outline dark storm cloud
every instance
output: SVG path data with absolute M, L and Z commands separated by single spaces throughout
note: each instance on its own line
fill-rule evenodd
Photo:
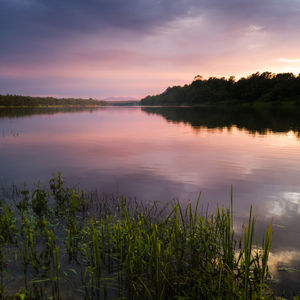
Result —
M 222 12 L 235 18 L 239 18 L 244 15 L 250 17 L 255 14 L 268 16 L 267 15 L 279 14 L 281 15 L 295 13 L 299 7 L 299 3 L 291 0 L 287 1 L 283 6 L 282 1 L 274 0 L 254 0 L 250 1 L 238 0 L 227 0 L 225 1 L 217 0 L 141 0 L 0 0 L 0 25 L 1 35 L 7 38 L 12 38 L 11 34 L 22 37 L 22 33 L 50 34 L 59 35 L 72 31 L 83 32 L 91 30 L 100 30 L 109 27 L 116 27 L 130 29 L 136 31 L 146 31 L 170 21 L 188 14 L 199 14 L 202 10 L 211 9 Z
M 195 4 L 195 1 L 165 0 L 162 2 L 158 1 L 138 0 L 51 0 L 0 0 L 0 32 L 2 41 L 11 42 L 15 39 L 20 38 L 24 36 L 33 38 L 38 37 L 58 37 L 65 36 L 69 34 L 81 34 L 81 33 L 102 31 L 110 28 L 125 29 L 141 32 L 150 30 L 155 26 L 159 26 L 175 18 L 185 16 Z
M 196 10 L 196 0 L 187 1 L 175 0 L 154 1 L 144 0 L 112 0 L 0 0 L 0 37 L 1 41 L 0 50 L 0 62 L 4 63 L 15 62 L 39 62 L 39 59 L 46 57 L 51 60 L 52 56 L 61 51 L 68 42 L 79 41 L 81 37 L 91 34 L 96 34 L 100 37 L 107 35 L 120 35 L 126 31 L 136 36 L 142 35 L 157 27 L 177 18 L 180 18 Z M 105 44 L 105 37 L 103 41 Z
M 11 58 L 21 60 L 25 57 L 40 51 L 47 55 L 63 46 L 69 40 L 73 40 L 85 34 L 97 34 L 101 35 L 109 31 L 109 34 L 118 34 L 124 30 L 130 31 L 137 36 L 149 33 L 155 28 L 162 26 L 171 21 L 189 16 L 199 15 L 209 10 L 213 18 L 215 17 L 216 26 L 222 22 L 230 22 L 238 24 L 242 20 L 243 22 L 262 21 L 269 16 L 289 16 L 295 13 L 299 7 L 296 1 L 288 0 L 283 7 L 282 1 L 260 0 L 246 1 L 236 0 L 157 0 L 50 0 L 0 0 L 0 32 L 1 44 L 0 49 L 2 62 Z

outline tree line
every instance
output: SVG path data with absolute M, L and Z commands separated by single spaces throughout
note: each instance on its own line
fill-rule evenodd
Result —
M 153 96 L 147 96 L 141 100 L 141 105 L 192 105 L 223 104 L 233 103 L 250 104 L 277 104 L 300 104 L 300 73 L 297 77 L 292 73 L 284 73 L 276 74 L 269 72 L 260 73 L 258 72 L 247 77 L 236 80 L 232 75 L 228 80 L 224 77 L 220 78 L 212 77 L 208 79 L 204 79 L 199 75 L 195 76 L 194 80 L 191 84 L 187 84 L 183 86 L 177 86 L 169 87 L 161 94 Z
M 43 97 L 36 97 L 16 95 L 0 95 L 0 106 L 7 107 L 35 107 L 44 106 L 42 107 L 49 106 L 94 106 L 105 105 L 108 104 L 104 101 L 100 101 L 92 99 L 70 98 L 65 98 Z

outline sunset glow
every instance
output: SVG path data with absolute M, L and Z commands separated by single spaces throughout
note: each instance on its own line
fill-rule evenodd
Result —
M 109 96 L 130 96 L 138 98 L 151 94 L 159 93 L 169 86 L 190 83 L 196 74 L 201 74 L 206 78 L 212 76 L 246 76 L 257 71 L 292 72 L 298 75 L 300 71 L 299 43 L 300 3 L 295 0 L 280 1 L 256 0 L 249 2 L 232 0 L 226 1 L 179 1 L 140 1 L 136 0 L 122 1 L 89 1 L 3 0 L 0 4 L 0 33 L 1 43 L 0 66 L 0 93 L 5 94 L 46 95 L 103 98 Z

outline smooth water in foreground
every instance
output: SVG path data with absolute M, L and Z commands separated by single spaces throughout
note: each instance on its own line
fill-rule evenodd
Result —
M 273 222 L 274 237 L 270 255 L 270 268 L 275 280 L 280 282 L 278 290 L 299 292 L 300 274 L 298 267 L 300 262 L 300 159 L 299 117 L 295 113 L 242 111 L 213 111 L 191 108 L 141 108 L 137 107 L 125 108 L 108 107 L 102 109 L 82 111 L 24 110 L 0 111 L 0 185 L 5 188 L 13 184 L 20 185 L 25 182 L 32 184 L 39 180 L 46 185 L 54 172 L 61 171 L 69 184 L 80 184 L 81 188 L 108 193 L 122 194 L 147 203 L 155 201 L 166 203 L 177 197 L 183 204 L 196 200 L 200 191 L 203 206 L 213 211 L 217 204 L 230 206 L 230 186 L 233 185 L 235 232 L 240 232 L 247 219 L 250 206 L 253 205 L 254 214 L 257 218 L 256 234 L 261 241 L 262 233 L 270 222 Z

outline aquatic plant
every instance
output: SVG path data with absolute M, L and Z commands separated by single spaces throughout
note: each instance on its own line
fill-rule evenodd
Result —
M 50 191 L 38 184 L 32 192 L 25 187 L 18 195 L 18 201 L 2 200 L 0 210 L 0 253 L 1 297 L 14 297 L 18 299 L 158 299 L 261 299 L 274 298 L 268 286 L 268 257 L 272 240 L 272 232 L 271 225 L 267 228 L 265 238 L 261 246 L 254 243 L 255 220 L 251 207 L 248 224 L 244 228 L 243 235 L 239 237 L 234 234 L 232 200 L 229 209 L 221 207 L 211 214 L 199 212 L 200 194 L 195 205 L 189 204 L 184 206 L 178 201 L 159 210 L 157 203 L 146 207 L 136 202 L 127 200 L 123 197 L 114 197 L 103 199 L 65 185 L 62 177 L 60 173 L 50 179 Z M 13 275 L 14 281 L 9 280 Z

